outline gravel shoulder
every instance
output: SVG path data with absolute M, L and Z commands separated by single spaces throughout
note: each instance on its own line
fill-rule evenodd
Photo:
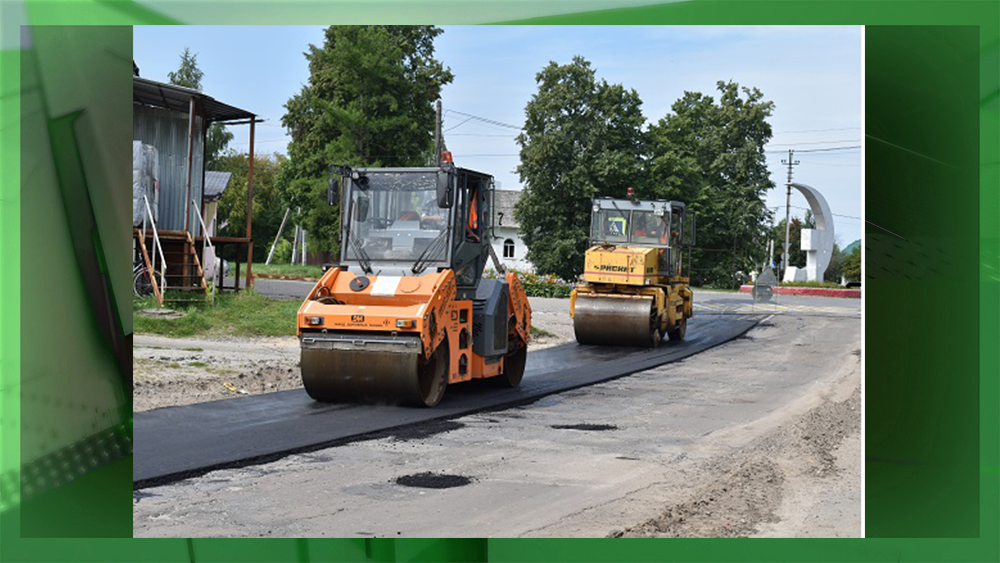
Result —
M 298 340 L 294 337 L 269 337 L 232 339 L 178 338 L 136 334 L 133 341 L 133 371 L 134 375 L 133 410 L 137 412 L 163 407 L 188 404 L 302 387 L 298 369 L 299 353 Z

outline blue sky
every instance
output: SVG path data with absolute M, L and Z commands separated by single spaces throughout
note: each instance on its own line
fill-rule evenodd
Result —
M 487 124 L 449 111 L 473 114 L 515 126 L 523 124 L 523 108 L 536 90 L 535 74 L 550 61 L 565 63 L 578 53 L 591 61 L 599 77 L 639 91 L 644 114 L 651 123 L 660 119 L 686 90 L 712 94 L 719 79 L 759 88 L 776 106 L 771 122 L 775 135 L 768 147 L 768 166 L 778 187 L 767 194 L 766 203 L 784 215 L 786 168 L 780 164 L 789 149 L 803 150 L 860 145 L 861 132 L 861 31 L 860 27 L 668 26 L 443 26 L 445 32 L 436 41 L 437 55 L 456 76 L 442 93 L 447 144 L 459 165 L 492 173 L 504 189 L 521 188 L 515 169 L 518 163 L 515 129 Z M 302 53 L 323 40 L 323 26 L 135 26 L 133 54 L 143 77 L 164 81 L 168 72 L 176 69 L 182 49 L 190 47 L 204 73 L 203 90 L 212 97 L 260 114 L 267 122 L 257 125 L 256 152 L 285 152 L 288 138 L 280 124 L 284 103 L 308 81 L 308 64 Z M 843 247 L 861 236 L 861 151 L 856 149 L 796 153 L 795 180 L 816 187 L 825 195 L 835 216 L 836 236 Z M 234 127 L 234 149 L 248 149 L 248 126 Z M 801 216 L 808 203 L 796 191 L 792 196 L 792 214 Z

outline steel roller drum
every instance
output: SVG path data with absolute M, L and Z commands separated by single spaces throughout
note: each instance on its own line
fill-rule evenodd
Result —
M 652 296 L 623 296 L 578 294 L 575 305 L 574 318 L 574 329 L 577 341 L 582 344 L 644 346 L 650 346 L 659 341 L 652 336 L 652 319 L 654 303 Z
M 421 342 L 418 336 L 384 336 L 316 333 L 301 336 L 301 371 L 304 388 L 313 399 L 324 402 L 397 404 L 431 406 L 440 400 L 444 383 L 441 377 L 434 381 L 434 375 L 441 375 L 434 362 L 423 363 Z

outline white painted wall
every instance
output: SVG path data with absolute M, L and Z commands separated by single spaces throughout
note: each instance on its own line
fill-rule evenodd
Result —
M 521 271 L 532 272 L 534 271 L 533 265 L 525 259 L 527 254 L 527 248 L 521 239 L 517 230 L 509 227 L 495 227 L 495 237 L 492 242 L 493 249 L 500 261 L 507 267 Z M 504 242 L 509 239 L 514 242 L 514 258 L 504 258 Z

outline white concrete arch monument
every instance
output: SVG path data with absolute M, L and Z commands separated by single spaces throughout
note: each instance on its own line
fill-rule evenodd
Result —
M 807 260 L 805 269 L 792 266 L 786 268 L 784 276 L 784 282 L 799 281 L 822 281 L 825 271 L 831 260 L 834 243 L 834 226 L 832 213 L 825 199 L 817 189 L 807 185 L 793 182 L 791 186 L 797 189 L 804 195 L 808 202 L 814 218 L 816 229 L 801 229 L 801 249 L 806 252 Z

